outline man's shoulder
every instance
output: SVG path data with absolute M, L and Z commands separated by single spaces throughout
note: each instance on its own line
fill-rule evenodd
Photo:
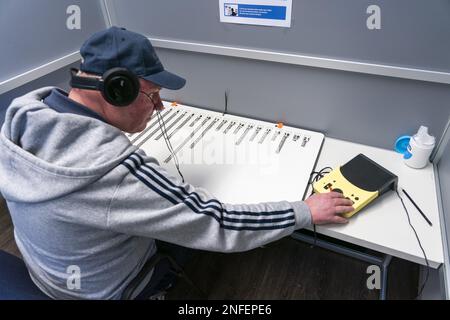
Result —
M 53 86 L 46 86 L 48 87 L 44 87 L 36 89 L 16 98 L 15 98 L 11 104 L 18 104 L 22 103 L 23 104 L 27 103 L 40 102 L 52 92 L 52 90 L 58 89 L 63 90 Z
M 47 107 L 42 100 L 51 93 L 53 89 L 56 89 L 56 87 L 44 87 L 29 92 L 23 95 L 17 97 L 13 99 L 7 108 L 7 113 L 14 113 L 20 109 L 27 108 L 25 107 L 32 108 L 47 108 Z

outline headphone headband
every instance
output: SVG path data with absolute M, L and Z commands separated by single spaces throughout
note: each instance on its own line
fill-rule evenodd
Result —
M 92 77 L 82 77 L 77 75 L 77 74 L 79 70 L 75 68 L 71 68 L 70 70 L 71 74 L 71 79 L 70 83 L 71 87 L 82 89 L 91 90 L 97 90 L 101 91 L 101 89 L 103 86 L 103 79 L 100 79 Z

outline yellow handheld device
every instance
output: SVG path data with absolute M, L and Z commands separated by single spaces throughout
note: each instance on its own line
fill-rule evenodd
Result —
M 318 181 L 313 184 L 314 193 L 323 193 L 333 191 L 342 193 L 346 198 L 352 200 L 355 210 L 342 215 L 348 219 L 378 197 L 389 190 L 395 190 L 397 187 L 398 177 L 363 154 L 359 154 L 344 165 L 336 168 L 331 172 Z

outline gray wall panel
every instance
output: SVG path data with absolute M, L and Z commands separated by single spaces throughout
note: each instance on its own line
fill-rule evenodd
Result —
M 8 92 L 0 95 L 0 128 L 3 123 L 6 111 L 7 108 L 13 99 L 20 96 L 25 94 L 33 90 L 47 86 L 56 86 L 61 88 L 65 90 L 69 90 L 69 82 L 70 78 L 69 69 L 73 67 L 79 68 L 79 62 L 60 69 L 36 80 L 30 82 L 26 84 Z
M 443 213 L 445 221 L 440 223 L 445 223 L 445 228 L 447 235 L 447 248 L 450 248 L 450 233 L 449 235 L 450 227 L 450 170 L 450 143 L 448 143 L 442 156 L 438 164 L 438 170 L 441 193 L 442 205 Z M 445 267 L 447 275 L 447 285 L 450 285 L 450 279 L 448 278 L 450 274 L 449 267 L 450 269 L 450 261 L 447 260 Z M 449 254 L 448 251 L 446 256 L 447 258 Z M 446 297 L 450 300 L 450 296 Z M 450 295 L 450 292 L 446 293 Z M 447 290 L 450 290 L 448 287 Z
M 227 24 L 219 22 L 219 1 L 203 0 L 180 1 L 176 0 L 110 0 L 116 23 L 155 38 L 171 39 L 250 48 L 255 48 L 348 60 L 352 60 L 434 70 L 450 71 L 450 5 L 450 1 L 446 0 L 341 0 L 337 1 L 323 0 L 293 0 L 292 28 L 275 28 L 259 26 Z M 368 30 L 366 26 L 367 7 L 374 4 L 381 7 L 381 30 Z
M 380 147 L 391 149 L 396 138 L 400 135 L 414 133 L 421 124 L 429 126 L 431 132 L 439 139 L 450 113 L 450 86 L 417 81 L 360 74 L 348 72 L 275 63 L 162 49 L 157 51 L 166 68 L 187 78 L 187 86 L 179 91 L 162 90 L 162 95 L 168 99 L 215 110 L 221 110 L 224 106 L 224 90 L 229 89 L 229 113 L 271 121 L 282 121 L 291 125 L 320 131 L 329 136 Z
M 85 39 L 92 33 L 106 27 L 99 0 L 57 0 L 0 0 L 0 38 L 1 42 L 0 59 L 0 82 L 78 50 Z M 69 16 L 65 11 L 69 5 L 79 5 L 81 12 L 81 30 L 69 30 L 66 26 L 66 20 Z
M 450 230 L 450 195 L 449 197 L 450 189 L 450 143 L 448 143 L 442 157 L 438 165 L 439 174 L 442 194 L 443 206 L 444 211 L 447 218 L 447 230 Z

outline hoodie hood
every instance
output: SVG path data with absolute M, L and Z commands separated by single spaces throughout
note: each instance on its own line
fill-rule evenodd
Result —
M 6 200 L 20 202 L 37 202 L 49 200 L 66 195 L 84 187 L 98 180 L 137 149 L 120 130 L 95 118 L 69 113 L 59 113 L 48 106 L 42 101 L 55 87 L 45 87 L 31 92 L 14 100 L 8 108 L 5 119 L 0 135 L 0 190 Z

